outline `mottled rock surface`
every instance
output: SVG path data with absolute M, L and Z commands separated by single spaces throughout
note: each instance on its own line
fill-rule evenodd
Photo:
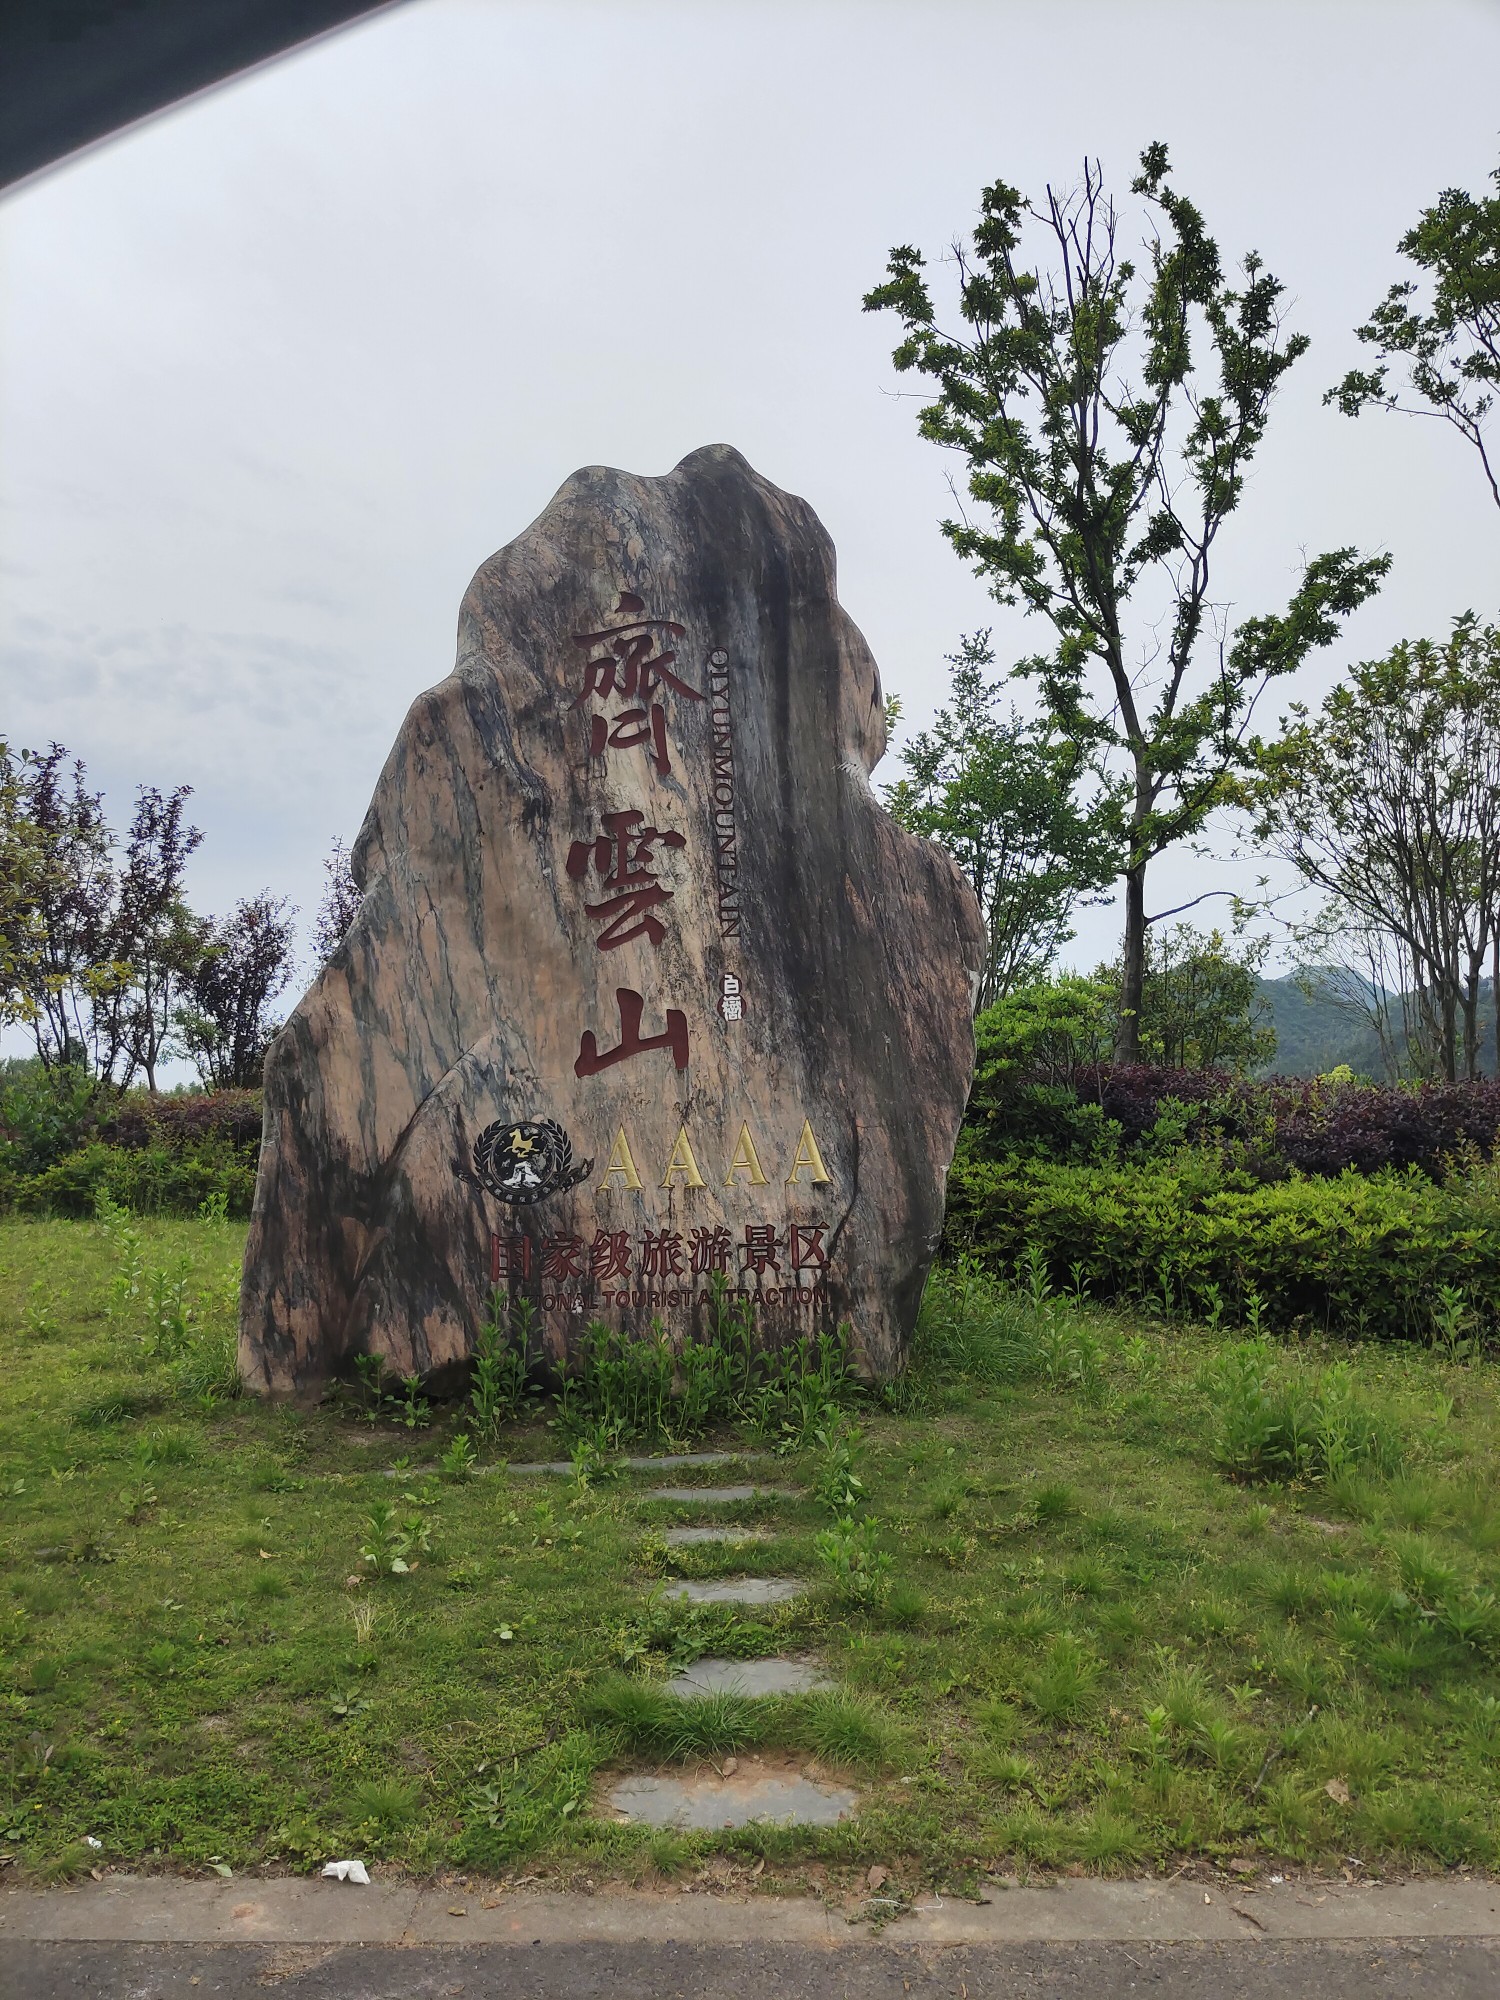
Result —
M 975 897 L 940 850 L 899 830 L 875 799 L 868 775 L 886 746 L 881 681 L 868 647 L 836 599 L 832 544 L 807 504 L 760 479 L 734 450 L 713 446 L 657 479 L 590 467 L 568 481 L 536 523 L 481 568 L 461 605 L 456 671 L 413 704 L 380 778 L 353 855 L 363 901 L 349 935 L 275 1041 L 266 1068 L 265 1141 L 245 1262 L 239 1361 L 246 1385 L 263 1394 L 312 1395 L 357 1352 L 378 1353 L 399 1373 L 452 1371 L 469 1352 L 493 1285 L 536 1304 L 534 1361 L 558 1364 L 595 1319 L 630 1333 L 707 1331 L 715 1276 L 751 1303 L 760 1337 L 772 1343 L 848 1322 L 859 1362 L 877 1376 L 899 1368 L 941 1225 L 944 1185 L 973 1067 L 971 996 L 983 945 Z

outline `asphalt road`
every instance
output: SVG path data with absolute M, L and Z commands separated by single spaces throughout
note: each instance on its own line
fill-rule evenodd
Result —
M 1105 2000 L 1148 1993 L 1155 2000 L 1432 2000 L 1495 2000 L 1500 1993 L 1500 1941 L 1430 1940 L 1297 1943 L 1097 1944 L 1036 1943 L 993 1946 L 844 1945 L 836 1951 L 803 1945 L 622 1944 L 456 1945 L 188 1945 L 9 1941 L 0 1946 L 0 2000 L 269 2000 L 541 2000 L 868 2000 Z

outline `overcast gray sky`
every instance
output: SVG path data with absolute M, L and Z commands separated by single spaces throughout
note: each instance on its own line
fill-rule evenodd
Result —
M 192 868 L 193 900 L 212 911 L 268 885 L 313 912 L 329 839 L 353 834 L 406 705 L 452 666 L 457 605 L 475 567 L 529 522 L 572 469 L 594 461 L 659 473 L 697 445 L 722 439 L 815 506 L 838 544 L 842 597 L 917 725 L 943 693 L 943 657 L 967 630 L 993 623 L 1002 660 L 1036 650 L 1042 635 L 991 604 L 937 533 L 953 461 L 920 439 L 889 362 L 895 324 L 859 311 L 895 242 L 937 253 L 973 220 L 981 186 L 1001 176 L 1029 191 L 1074 179 L 1087 151 L 1123 194 L 1143 144 L 1161 137 L 1228 257 L 1254 246 L 1282 278 L 1313 350 L 1288 379 L 1244 507 L 1226 532 L 1216 590 L 1244 613 L 1282 606 L 1302 555 L 1350 543 L 1395 554 L 1389 585 L 1302 681 L 1315 694 L 1349 661 L 1446 625 L 1465 606 L 1496 613 L 1500 526 L 1465 450 L 1437 424 L 1324 410 L 1320 395 L 1360 354 L 1350 332 L 1398 274 L 1395 240 L 1445 185 L 1481 188 L 1500 155 L 1500 7 L 1480 0 L 1221 0 L 675 4 L 414 0 L 167 115 L 2 199 L 0 728 L 24 745 L 56 738 L 83 756 L 123 820 L 136 782 L 189 783 L 206 841 Z M 1152 905 L 1255 869 L 1159 868 Z M 1087 912 L 1075 956 L 1087 963 L 1114 947 L 1116 915 Z

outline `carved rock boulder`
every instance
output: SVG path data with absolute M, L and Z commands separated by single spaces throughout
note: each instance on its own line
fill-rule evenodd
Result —
M 593 467 L 570 478 L 537 522 L 478 571 L 461 607 L 456 671 L 414 702 L 386 764 L 353 853 L 363 900 L 346 939 L 278 1036 L 267 1059 L 264 1144 L 244 1268 L 239 1366 L 250 1390 L 307 1398 L 361 1352 L 423 1377 L 456 1373 L 500 1290 L 534 1304 L 532 1364 L 556 1370 L 594 1321 L 633 1335 L 706 1336 L 726 1294 L 746 1300 L 765 1344 L 848 1325 L 856 1364 L 878 1378 L 900 1369 L 941 1227 L 945 1181 L 973 1069 L 971 1007 L 983 936 L 974 894 L 942 851 L 896 827 L 869 785 L 887 733 L 876 662 L 836 598 L 833 546 L 808 505 L 763 481 L 734 450 L 713 446 L 656 479 Z

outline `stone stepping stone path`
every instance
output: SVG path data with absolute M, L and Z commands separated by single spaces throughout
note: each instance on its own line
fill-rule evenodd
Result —
M 666 1586 L 665 1595 L 669 1598 L 700 1604 L 739 1604 L 761 1606 L 787 1602 L 805 1593 L 807 1586 L 801 1579 L 783 1578 L 744 1577 L 735 1579 L 691 1580 L 683 1581 Z
M 688 1505 L 716 1505 L 759 1500 L 789 1500 L 802 1497 L 791 1489 L 766 1487 L 748 1484 L 719 1487 L 664 1487 L 649 1491 L 642 1497 L 648 1501 Z
M 692 1663 L 666 1683 L 667 1692 L 683 1700 L 699 1699 L 723 1693 L 751 1697 L 771 1697 L 829 1690 L 834 1684 L 813 1661 L 774 1657 L 747 1660 L 705 1656 Z
M 609 1794 L 609 1804 L 621 1819 L 647 1825 L 709 1831 L 767 1822 L 788 1825 L 834 1826 L 855 1812 L 858 1796 L 849 1788 L 813 1781 L 794 1769 L 776 1769 L 752 1761 L 731 1774 L 702 1778 L 639 1775 L 622 1780 Z
M 621 1822 L 711 1832 L 756 1823 L 833 1827 L 857 1811 L 858 1797 L 850 1788 L 815 1779 L 789 1762 L 726 1759 L 722 1768 L 695 1773 L 640 1773 L 619 1779 L 608 1793 L 607 1804 Z M 773 1656 L 751 1660 L 703 1656 L 666 1682 L 666 1692 L 681 1702 L 699 1701 L 722 1694 L 769 1701 L 829 1689 L 834 1684 L 811 1659 Z M 809 1586 L 801 1578 L 748 1576 L 736 1578 L 678 1581 L 665 1586 L 666 1597 L 688 1603 L 766 1606 L 789 1602 L 803 1595 Z M 646 1500 L 686 1507 L 706 1507 L 759 1500 L 794 1500 L 802 1496 L 790 1489 L 745 1484 L 716 1487 L 659 1487 L 641 1496 Z M 698 1522 L 664 1529 L 665 1541 L 674 1546 L 731 1545 L 769 1539 L 768 1530 Z
M 744 1463 L 765 1456 L 757 1452 L 708 1452 L 641 1456 L 628 1455 L 613 1462 L 631 1471 L 666 1471 L 702 1466 L 709 1467 Z M 541 1462 L 513 1463 L 504 1468 L 516 1476 L 569 1476 L 575 1471 L 572 1459 Z M 482 1470 L 498 1470 L 502 1468 L 486 1466 Z
M 663 1531 L 662 1538 L 669 1546 L 691 1546 L 711 1544 L 726 1544 L 733 1545 L 770 1539 L 765 1529 L 732 1525 L 716 1526 L 701 1525 L 669 1527 Z

